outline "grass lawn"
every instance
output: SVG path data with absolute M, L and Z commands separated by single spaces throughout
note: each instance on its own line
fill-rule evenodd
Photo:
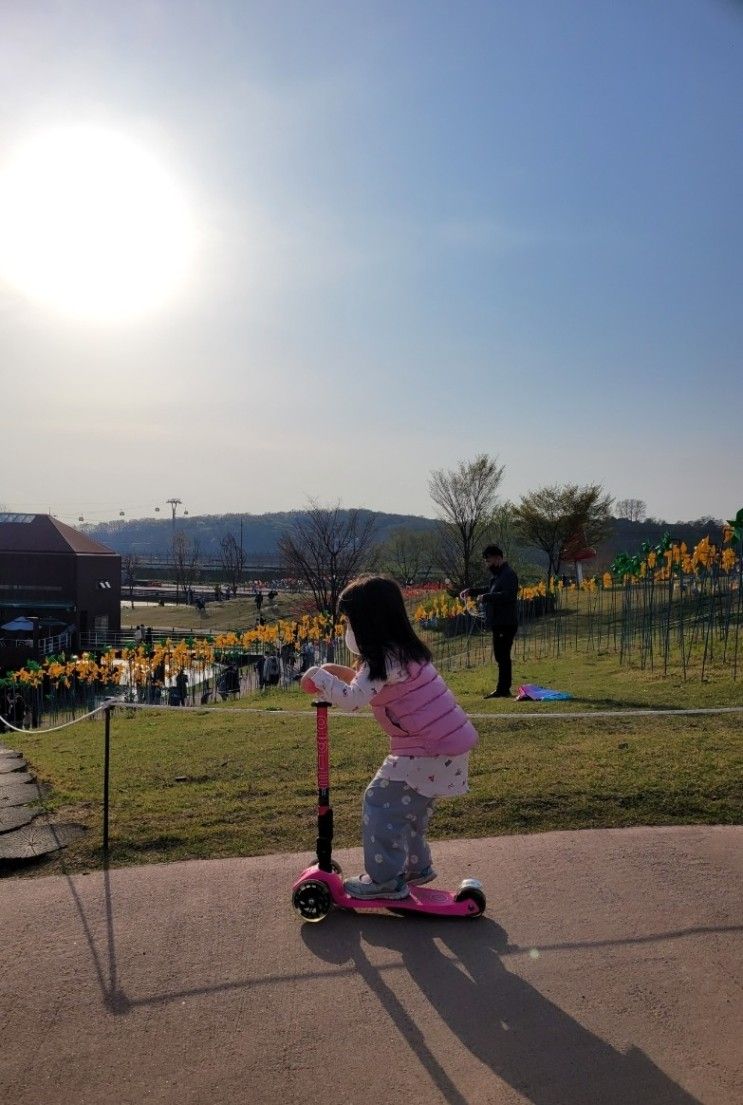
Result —
M 491 665 L 447 677 L 466 710 L 488 715 L 476 722 L 482 740 L 471 758 L 471 793 L 458 800 L 441 803 L 432 824 L 432 837 L 466 837 L 560 829 L 678 823 L 740 823 L 743 810 L 743 739 L 740 715 L 641 718 L 543 719 L 578 709 L 734 705 L 743 702 L 743 687 L 713 673 L 711 681 L 693 683 L 620 668 L 616 656 L 574 655 L 516 665 L 516 682 L 537 682 L 572 691 L 573 702 L 537 704 L 482 700 L 495 683 Z M 111 863 L 118 864 L 313 849 L 315 832 L 314 718 L 280 712 L 307 708 L 308 700 L 296 691 L 274 691 L 235 703 L 227 712 L 194 711 L 127 714 L 117 709 L 112 725 L 111 790 Z M 26 734 L 13 741 L 50 789 L 47 807 L 88 825 L 90 833 L 67 848 L 62 857 L 30 869 L 28 874 L 90 869 L 100 865 L 103 721 L 98 719 L 53 734 Z M 351 718 L 331 716 L 333 804 L 336 812 L 336 844 L 347 847 L 359 843 L 359 810 L 362 791 L 384 754 L 386 740 L 370 716 Z M 525 721 L 498 717 L 510 713 L 543 715 Z
M 255 625 L 258 615 L 253 597 L 247 597 L 208 603 L 204 611 L 199 611 L 195 607 L 184 604 L 168 604 L 162 607 L 155 603 L 135 602 L 133 610 L 129 602 L 122 602 L 121 613 L 122 630 L 143 623 L 154 628 L 156 636 L 160 630 L 169 631 L 175 628 L 182 630 L 194 629 L 208 632 L 252 629 Z M 293 618 L 304 596 L 280 594 L 275 605 L 264 602 L 261 613 L 267 622 L 272 622 L 279 618 Z

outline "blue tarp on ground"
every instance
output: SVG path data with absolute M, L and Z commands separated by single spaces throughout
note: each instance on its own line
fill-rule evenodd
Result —
M 563 700 L 569 700 L 573 696 L 567 692 L 558 691 L 532 684 L 525 684 L 518 687 L 516 698 L 518 700 L 544 701 Z

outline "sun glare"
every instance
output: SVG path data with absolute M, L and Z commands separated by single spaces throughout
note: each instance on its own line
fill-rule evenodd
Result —
M 93 127 L 76 126 L 40 133 L 15 152 L 0 170 L 0 278 L 31 298 L 65 314 L 90 319 L 119 319 L 156 310 L 178 293 L 188 275 L 194 251 L 194 226 L 184 196 L 157 159 L 122 134 Z

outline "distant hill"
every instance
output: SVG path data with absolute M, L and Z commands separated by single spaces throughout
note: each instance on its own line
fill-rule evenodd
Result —
M 178 531 L 198 541 L 201 554 L 208 558 L 217 558 L 220 554 L 220 540 L 230 532 L 239 540 L 242 521 L 242 545 L 249 557 L 271 557 L 276 555 L 279 538 L 304 511 L 291 511 L 262 514 L 231 514 L 178 517 L 176 523 Z M 135 553 L 142 555 L 166 555 L 170 552 L 173 530 L 172 519 L 147 519 L 116 521 L 79 527 L 92 537 L 122 554 Z M 372 516 L 376 522 L 378 542 L 386 540 L 392 531 L 402 527 L 423 531 L 433 529 L 436 521 L 423 517 L 361 510 L 362 517 Z
M 179 531 L 198 541 L 201 554 L 206 558 L 219 558 L 221 539 L 230 532 L 239 540 L 242 520 L 242 545 L 250 559 L 276 558 L 278 539 L 304 511 L 292 511 L 261 514 L 232 514 L 179 517 L 176 524 Z M 672 523 L 652 518 L 644 522 L 632 522 L 626 519 L 614 519 L 612 536 L 599 547 L 597 559 L 585 565 L 588 572 L 603 571 L 619 552 L 636 553 L 642 542 L 657 543 L 667 532 L 685 542 L 691 548 L 708 534 L 715 543 L 720 541 L 720 521 L 708 518 Z M 169 554 L 173 530 L 171 519 L 150 519 L 116 521 L 78 527 L 90 536 L 122 554 L 132 553 L 162 557 Z M 403 527 L 419 531 L 430 531 L 436 526 L 436 520 L 421 516 L 362 511 L 362 515 L 374 517 L 377 528 L 377 542 L 384 542 L 393 530 Z M 543 554 L 534 549 L 522 549 L 525 559 L 537 564 L 543 564 Z

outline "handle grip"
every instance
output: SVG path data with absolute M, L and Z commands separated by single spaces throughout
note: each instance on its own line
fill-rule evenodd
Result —
M 331 704 L 324 701 L 316 701 L 312 703 L 316 708 L 316 735 L 317 757 L 317 778 L 320 806 L 328 806 L 329 776 L 329 743 L 328 720 L 328 710 Z

